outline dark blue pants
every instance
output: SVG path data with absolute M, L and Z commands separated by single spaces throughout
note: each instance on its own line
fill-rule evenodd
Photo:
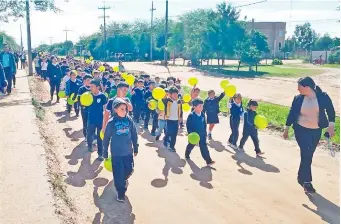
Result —
M 231 134 L 228 141 L 230 141 L 228 142 L 234 145 L 237 145 L 237 143 L 239 136 L 239 131 L 240 119 L 238 118 L 233 118 L 231 115 L 230 120 Z
M 257 153 L 261 152 L 259 145 L 258 132 L 258 130 L 256 129 L 246 129 L 246 131 L 244 126 L 243 134 L 242 138 L 240 142 L 240 148 L 243 148 L 248 138 L 251 137 L 252 140 L 254 144 L 256 154 Z
M 72 106 L 74 107 L 75 111 L 75 112 L 78 116 L 79 112 L 79 102 L 76 102 L 72 105 L 71 105 L 67 104 L 67 109 L 68 113 L 70 113 L 72 108 Z
M 112 159 L 112 167 L 115 187 L 119 195 L 124 195 L 127 190 L 126 181 L 132 174 L 134 170 L 134 164 L 133 155 L 128 155 L 130 156 L 113 156 Z
M 209 150 L 208 149 L 206 140 L 206 136 L 200 136 L 200 140 L 199 145 L 201 154 L 204 160 L 208 163 L 212 162 L 212 160 L 210 156 Z M 195 145 L 188 143 L 188 144 L 186 148 L 185 156 L 188 157 L 189 157 L 192 150 L 194 149 Z
M 91 147 L 94 137 L 97 131 L 97 141 L 98 151 L 97 151 L 99 156 L 103 156 L 103 152 L 102 139 L 100 137 L 100 132 L 102 128 L 102 124 L 89 124 L 88 122 L 87 127 L 87 138 L 88 148 L 89 146 Z
M 54 93 L 55 92 L 56 92 L 57 98 L 58 100 L 59 98 L 58 93 L 60 89 L 60 86 L 61 80 L 55 80 L 51 79 L 50 82 L 50 94 L 51 98 L 53 97 Z
M 143 106 L 135 104 L 133 108 L 134 117 L 134 121 L 138 123 L 139 123 L 141 117 L 142 109 L 143 111 Z
M 87 137 L 87 131 L 88 115 L 88 111 L 83 109 L 82 107 L 81 110 L 82 119 L 83 127 L 83 134 L 86 139 Z
M 176 140 L 178 132 L 179 124 L 178 120 L 167 120 L 166 130 L 167 128 L 165 139 L 164 137 L 164 142 L 167 143 L 168 139 L 170 142 L 170 148 L 174 148 L 176 143 Z
M 298 177 L 299 181 L 303 182 L 311 182 L 312 180 L 312 174 L 311 167 L 313 156 L 320 139 L 322 131 L 322 129 L 310 129 L 302 127 L 303 126 L 296 125 L 294 129 L 295 135 L 296 140 L 300 148 L 301 159 L 299 168 L 298 173 Z
M 13 73 L 12 75 L 10 67 L 8 67 L 4 68 L 4 70 L 5 76 L 7 80 L 7 93 L 11 93 L 12 87 Z
M 152 117 L 152 121 L 153 119 L 152 126 L 152 131 L 150 132 L 155 133 L 156 130 L 158 126 L 158 115 L 155 110 L 150 110 L 149 107 L 146 111 L 144 123 L 144 127 L 148 127 L 149 122 L 150 118 L 151 115 Z

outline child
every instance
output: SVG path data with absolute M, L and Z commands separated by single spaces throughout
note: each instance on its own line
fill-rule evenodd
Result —
M 103 115 L 104 107 L 107 103 L 107 99 L 105 95 L 101 92 L 100 91 L 100 82 L 97 80 L 91 80 L 90 85 L 90 89 L 93 97 L 93 101 L 92 103 L 88 108 L 88 112 L 87 133 L 87 138 L 88 148 L 89 152 L 93 152 L 92 145 L 93 140 L 95 133 L 96 131 L 97 133 L 98 158 L 99 161 L 103 161 L 103 153 L 102 140 L 100 137 L 100 132 L 102 129 Z
M 158 120 L 157 119 L 157 115 L 155 110 L 150 110 L 148 107 L 149 101 L 153 99 L 152 92 L 155 87 L 155 83 L 154 81 L 150 81 L 149 84 L 149 88 L 145 93 L 144 97 L 145 103 L 145 112 L 144 129 L 148 130 L 148 126 L 150 118 L 151 115 L 153 120 L 151 135 L 154 136 L 155 136 L 155 132 L 157 127 Z
M 155 80 L 155 87 L 159 87 L 161 85 L 160 81 L 160 77 L 156 77 Z
M 150 80 L 150 75 L 145 74 L 143 77 L 144 77 L 144 85 L 145 89 L 148 89 Z
M 91 91 L 90 90 L 90 82 L 92 78 L 92 76 L 90 75 L 85 75 L 83 78 L 83 86 L 79 88 L 78 93 L 78 102 L 80 102 L 80 97 L 83 93 Z M 87 136 L 87 130 L 88 112 L 88 107 L 81 105 L 80 104 L 82 118 L 83 126 L 83 134 L 86 139 Z
M 113 75 L 109 75 L 107 82 L 106 82 L 104 87 L 105 89 L 105 91 L 108 95 L 109 97 L 113 84 L 114 86 L 114 77 Z
M 168 145 L 168 141 L 170 141 L 170 146 L 169 150 L 172 152 L 176 152 L 175 145 L 178 132 L 179 124 L 179 120 L 181 116 L 182 111 L 182 107 L 181 102 L 178 98 L 178 89 L 175 87 L 171 87 L 169 90 L 170 96 L 171 97 L 164 100 L 163 100 L 165 107 L 165 114 L 167 122 L 166 127 L 166 136 L 164 140 L 164 145 L 167 149 Z
M 158 116 L 158 126 L 155 136 L 156 134 L 156 141 L 159 141 L 161 134 L 164 129 L 166 134 L 166 123 L 167 123 L 165 115 L 165 111 L 158 108 L 157 110 Z M 167 96 L 169 92 L 168 88 L 167 90 L 163 85 L 160 85 L 160 89 L 161 88 L 165 89 L 166 93 L 167 93 L 164 99 L 167 99 Z
M 229 104 L 230 112 L 230 121 L 231 133 L 230 137 L 228 141 L 232 148 L 236 150 L 237 148 L 236 144 L 237 144 L 238 139 L 239 135 L 239 128 L 240 122 L 244 112 L 242 104 L 242 98 L 241 94 L 237 93 L 231 99 Z
M 206 129 L 206 122 L 204 114 L 202 113 L 203 109 L 203 103 L 204 103 L 201 99 L 197 98 L 192 101 L 194 110 L 190 114 L 187 119 L 186 125 L 188 134 L 195 132 L 196 133 L 200 136 L 200 140 L 199 145 L 201 153 L 202 156 L 208 166 L 213 165 L 215 162 L 211 159 L 209 151 L 207 146 L 206 137 L 207 134 Z M 188 143 L 187 148 L 186 146 L 185 158 L 189 160 L 190 158 L 190 154 L 193 149 L 195 145 Z
M 210 140 L 212 140 L 212 132 L 215 125 L 219 123 L 219 119 L 218 115 L 220 111 L 219 106 L 219 102 L 224 98 L 225 94 L 224 92 L 219 95 L 221 96 L 217 97 L 215 96 L 215 92 L 214 90 L 210 90 L 208 93 L 208 97 L 205 101 L 204 104 L 204 108 L 203 110 L 206 115 L 207 119 L 207 124 L 209 125 L 208 138 Z
M 70 69 L 66 69 L 65 73 L 60 86 L 60 90 L 65 90 L 66 86 L 66 84 L 70 79 L 70 75 L 71 71 Z
M 141 116 L 142 111 L 144 108 L 144 95 L 143 80 L 138 80 L 138 87 L 134 89 L 134 93 L 132 97 L 133 106 L 134 120 L 137 123 L 139 123 Z
M 65 91 L 67 98 L 71 97 L 72 94 L 74 94 L 73 99 L 71 100 L 75 101 L 76 98 L 79 90 L 82 85 L 82 82 L 78 79 L 76 77 L 76 73 L 72 72 L 70 74 L 70 80 L 67 81 Z M 79 115 L 79 101 L 73 103 L 76 115 L 77 118 Z M 70 114 L 72 106 L 73 105 L 67 104 L 67 110 L 69 114 Z
M 133 154 L 137 157 L 138 151 L 138 137 L 134 123 L 131 118 L 127 114 L 128 109 L 126 102 L 122 99 L 118 98 L 113 101 L 114 116 L 109 120 L 106 128 L 103 141 L 104 149 L 104 158 L 108 159 L 108 148 L 110 144 L 113 175 L 114 177 L 114 183 L 117 193 L 117 201 L 121 202 L 125 202 L 125 194 L 127 190 L 127 180 L 132 174 L 134 170 L 134 165 Z
M 257 156 L 264 154 L 260 149 L 259 146 L 258 131 L 254 123 L 254 120 L 257 114 L 256 112 L 258 105 L 257 101 L 253 100 L 250 100 L 246 111 L 244 114 L 244 123 L 243 134 L 242 138 L 240 142 L 239 149 L 244 152 L 244 146 L 249 136 L 250 136 L 253 142 L 255 147 L 255 151 Z
M 43 58 L 41 64 L 41 76 L 43 80 L 44 78 L 45 82 L 47 78 L 47 74 L 48 62 L 46 60 L 46 58 Z

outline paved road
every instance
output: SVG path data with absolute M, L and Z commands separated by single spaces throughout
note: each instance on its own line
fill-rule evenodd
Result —
M 17 89 L 13 91 L 12 95 L 8 97 L 0 97 L 0 104 L 0 170 L 0 222 L 6 224 L 54 224 L 61 223 L 54 213 L 53 200 L 49 187 L 46 166 L 45 153 L 36 122 L 35 114 L 28 85 L 28 81 L 24 71 L 19 71 L 17 75 Z
M 246 97 L 273 103 L 288 106 L 290 106 L 293 98 L 297 93 L 297 79 L 275 78 L 227 78 L 230 82 L 237 86 L 237 91 Z M 218 92 L 221 92 L 220 81 L 225 77 L 217 75 L 214 76 L 207 73 L 200 72 L 191 68 L 178 66 L 174 67 L 170 66 L 168 69 L 163 66 L 152 65 L 148 63 L 130 62 L 128 63 L 124 63 L 125 68 L 131 70 L 144 71 L 150 74 L 166 78 L 170 75 L 180 78 L 187 85 L 187 78 L 194 76 L 198 78 L 199 82 L 198 86 L 205 90 L 213 89 Z M 335 109 L 338 114 L 340 113 L 340 85 L 339 81 L 340 75 L 340 69 L 324 68 L 325 72 L 321 75 L 314 77 L 317 84 L 330 95 L 334 103 Z

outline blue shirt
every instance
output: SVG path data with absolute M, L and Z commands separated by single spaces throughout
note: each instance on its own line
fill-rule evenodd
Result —
M 101 125 L 103 121 L 103 112 L 104 112 L 103 108 L 106 103 L 107 103 L 107 99 L 105 95 L 104 94 L 100 92 L 98 95 L 91 94 L 93 95 L 93 102 L 88 108 L 88 124 L 92 124 Z
M 3 56 L 2 60 L 2 64 L 4 68 L 10 67 L 10 55 L 7 53 L 5 53 L 1 56 Z

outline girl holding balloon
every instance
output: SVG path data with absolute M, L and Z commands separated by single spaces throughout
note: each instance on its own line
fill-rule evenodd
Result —
M 243 115 L 244 111 L 242 103 L 242 98 L 241 94 L 237 93 L 231 99 L 229 104 L 230 114 L 230 120 L 231 134 L 229 139 L 228 142 L 231 146 L 232 148 L 237 149 L 237 147 L 236 145 L 238 140 L 239 134 L 239 127 L 241 119 Z

